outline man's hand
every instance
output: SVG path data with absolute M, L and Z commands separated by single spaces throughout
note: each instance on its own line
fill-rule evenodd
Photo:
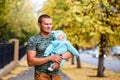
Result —
M 62 60 L 62 56 L 59 55 L 61 54 L 57 54 L 53 56 L 51 56 L 51 61 L 56 63 L 60 64 Z

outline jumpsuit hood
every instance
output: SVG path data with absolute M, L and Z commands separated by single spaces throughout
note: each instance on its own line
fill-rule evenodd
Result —
M 52 32 L 54 36 L 54 40 L 59 40 L 58 37 L 58 35 L 62 34 L 64 36 L 64 40 L 66 40 L 66 35 L 63 31 L 59 30 L 55 30 L 57 31 L 52 31 Z

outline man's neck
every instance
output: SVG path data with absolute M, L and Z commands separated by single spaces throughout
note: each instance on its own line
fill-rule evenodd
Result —
M 50 33 L 48 33 L 40 32 L 40 35 L 45 38 L 48 38 Z

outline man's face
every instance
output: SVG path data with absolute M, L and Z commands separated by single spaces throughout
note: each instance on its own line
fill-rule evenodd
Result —
M 51 32 L 52 26 L 52 20 L 49 18 L 43 18 L 42 21 L 43 22 L 39 24 L 39 26 L 41 30 L 41 32 L 47 33 L 47 34 Z

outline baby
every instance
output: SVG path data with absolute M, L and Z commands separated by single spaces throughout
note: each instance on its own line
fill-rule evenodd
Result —
M 66 37 L 65 33 L 60 30 L 55 30 L 57 31 L 53 31 L 54 40 L 52 42 L 46 49 L 44 53 L 44 56 L 48 56 L 51 55 L 51 56 L 56 54 L 60 54 L 61 55 L 65 53 L 67 51 L 71 52 L 74 56 L 79 56 L 79 53 L 78 52 L 66 38 Z M 49 71 L 53 71 L 55 69 L 52 67 L 52 63 L 51 61 L 50 66 L 48 69 Z M 64 58 L 61 62 L 60 66 L 62 66 L 64 64 L 65 60 Z

